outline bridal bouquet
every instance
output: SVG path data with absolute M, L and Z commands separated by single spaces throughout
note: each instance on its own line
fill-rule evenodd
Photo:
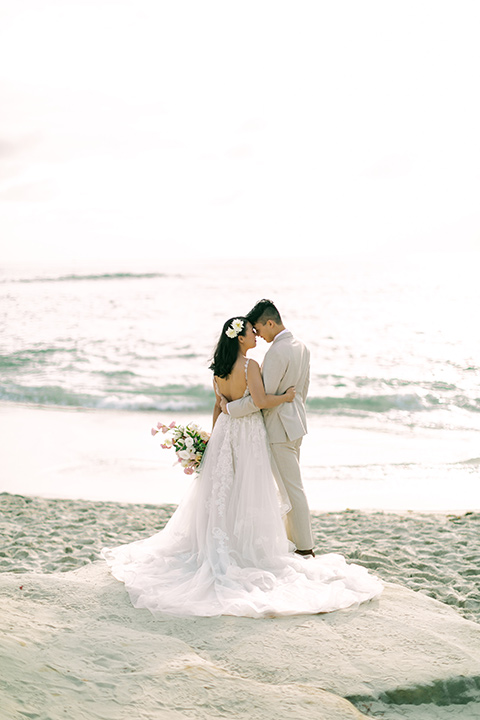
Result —
M 171 433 L 171 438 L 167 438 L 161 445 L 162 448 L 169 449 L 173 447 L 178 458 L 178 461 L 184 469 L 185 473 L 190 475 L 194 473 L 199 466 L 206 448 L 210 435 L 194 423 L 190 423 L 185 426 L 178 425 L 174 422 L 167 426 L 158 421 L 156 428 L 152 428 L 151 432 L 154 437 L 159 431 L 164 434 Z

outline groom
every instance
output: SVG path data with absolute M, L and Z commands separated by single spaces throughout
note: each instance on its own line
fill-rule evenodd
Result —
M 299 458 L 302 439 L 307 432 L 305 402 L 308 390 L 310 369 L 310 355 L 308 349 L 287 330 L 275 305 L 269 300 L 264 299 L 259 301 L 246 317 L 252 324 L 256 333 L 271 345 L 265 356 L 262 371 L 266 394 L 283 394 L 291 385 L 296 387 L 296 396 L 293 403 L 284 403 L 274 408 L 262 410 L 272 455 L 272 469 L 280 489 L 284 487 L 290 501 L 291 508 L 286 517 L 286 526 L 288 538 L 296 545 L 296 552 L 305 556 L 314 556 L 310 514 L 300 472 Z M 223 402 L 222 409 L 233 417 L 241 417 L 258 410 L 249 396 L 227 403 Z

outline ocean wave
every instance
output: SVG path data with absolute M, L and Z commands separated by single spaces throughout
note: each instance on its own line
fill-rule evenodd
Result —
M 168 274 L 155 272 L 149 273 L 135 273 L 122 272 L 118 273 L 88 274 L 69 274 L 51 277 L 44 277 L 38 276 L 34 277 L 14 278 L 13 279 L 5 278 L 1 279 L 0 282 L 5 283 L 45 283 L 66 282 L 89 281 L 119 280 L 142 279 L 155 279 L 168 277 Z
M 40 347 L 38 348 L 27 348 L 13 353 L 0 355 L 0 368 L 5 370 L 14 369 L 18 370 L 24 368 L 28 370 L 39 365 L 51 365 L 52 359 L 66 354 L 69 359 L 74 360 L 81 360 L 82 359 L 76 348 L 60 347 Z
M 326 396 L 309 398 L 306 403 L 310 409 L 317 411 L 357 412 L 384 413 L 393 410 L 402 410 L 408 412 L 418 412 L 439 407 L 440 401 L 432 395 L 422 396 L 415 393 L 408 394 L 390 394 L 370 395 L 350 394 L 339 397 L 332 397 Z
M 127 371 L 101 373 L 106 379 L 124 380 L 123 387 L 102 388 L 95 391 L 82 391 L 58 385 L 22 385 L 11 382 L 0 387 L 0 400 L 28 404 L 138 411 L 152 410 L 159 411 L 189 411 L 210 412 L 214 402 L 214 394 L 211 388 L 199 384 L 190 386 L 179 384 L 171 384 L 159 387 L 148 384 L 140 384 L 135 387 L 125 385 L 125 380 L 136 375 Z M 457 410 L 480 413 L 480 399 L 469 399 L 461 395 L 449 398 L 448 403 L 432 395 L 411 394 L 392 394 L 370 395 L 349 394 L 341 397 L 319 396 L 310 396 L 307 400 L 307 411 L 317 415 L 328 415 L 362 417 L 369 415 L 394 414 L 399 416 L 408 417 L 414 414 L 423 414 L 437 410 L 448 411 Z
M 480 457 L 475 457 L 477 458 L 471 458 L 453 463 L 456 465 L 465 465 L 476 466 L 480 466 Z
M 169 386 L 124 392 L 99 393 L 79 392 L 56 385 L 32 386 L 24 386 L 17 384 L 11 384 L 6 387 L 0 387 L 0 400 L 22 404 L 45 405 L 63 407 L 80 407 L 90 409 L 110 409 L 132 411 L 189 411 L 210 412 L 214 402 L 214 394 L 212 390 L 199 385 L 191 387 L 175 386 Z

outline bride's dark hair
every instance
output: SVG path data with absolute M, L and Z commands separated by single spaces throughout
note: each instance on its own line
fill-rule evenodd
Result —
M 227 378 L 230 374 L 237 359 L 239 347 L 238 335 L 244 336 L 246 332 L 248 320 L 243 316 L 236 316 L 226 321 L 224 325 L 213 356 L 213 361 L 209 368 L 217 376 L 221 378 Z M 232 324 L 235 320 L 239 320 L 243 322 L 243 327 L 235 337 L 230 337 L 226 334 L 228 329 L 231 328 Z

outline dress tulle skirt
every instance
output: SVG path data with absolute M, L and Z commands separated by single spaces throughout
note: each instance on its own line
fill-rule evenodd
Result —
M 330 612 L 372 599 L 380 594 L 383 587 L 380 580 L 358 565 L 348 564 L 340 554 L 328 554 L 306 559 L 294 554 L 294 548 L 287 538 L 281 512 L 282 504 L 272 474 L 264 424 L 260 412 L 243 418 L 235 419 L 222 414 L 218 419 L 208 445 L 200 472 L 193 480 L 189 490 L 165 528 L 153 536 L 133 543 L 101 551 L 114 577 L 123 582 L 134 606 L 158 613 L 182 616 L 201 616 L 230 615 L 254 617 Z

